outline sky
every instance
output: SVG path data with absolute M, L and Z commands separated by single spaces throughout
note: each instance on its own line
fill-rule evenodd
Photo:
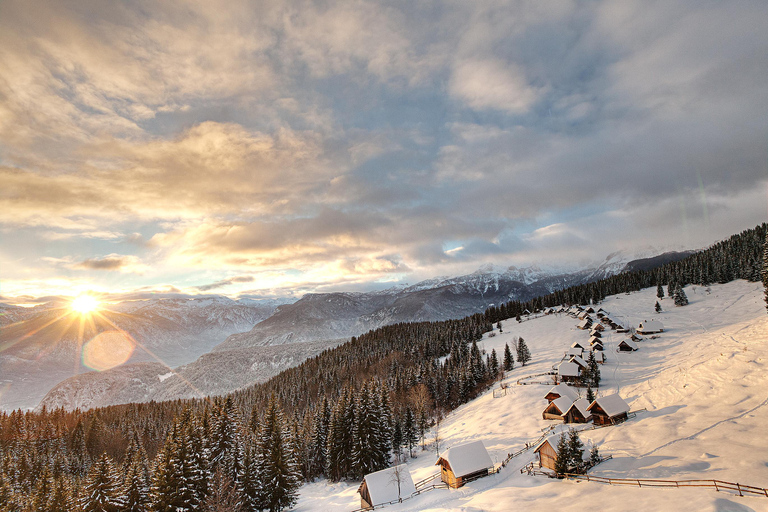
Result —
M 640 247 L 699 248 L 768 220 L 768 4 L 764 1 L 454 1 L 245 1 L 6 1 L 0 1 L 0 301 L 26 303 L 87 292 L 113 297 L 213 293 L 231 296 L 274 297 L 335 290 L 367 290 L 435 276 L 468 273 L 489 262 L 501 265 L 576 265 Z

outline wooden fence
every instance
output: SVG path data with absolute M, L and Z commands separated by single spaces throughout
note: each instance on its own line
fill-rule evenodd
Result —
M 751 495 L 760 496 L 768 498 L 768 489 L 736 483 L 717 480 L 683 480 L 679 481 L 671 480 L 637 479 L 620 479 L 577 474 L 565 474 L 566 478 L 593 482 L 606 483 L 610 485 L 627 485 L 641 487 L 653 487 L 684 488 L 689 487 L 708 488 L 712 488 L 718 491 L 723 491 L 736 493 L 740 496 Z

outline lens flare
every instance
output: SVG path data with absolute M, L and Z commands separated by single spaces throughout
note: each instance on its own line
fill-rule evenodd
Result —
M 70 306 L 72 310 L 81 314 L 81 315 L 85 315 L 91 313 L 99 308 L 99 301 L 93 297 L 89 295 L 81 295 L 73 300 Z
M 99 334 L 85 344 L 82 350 L 82 360 L 84 365 L 98 371 L 104 371 L 124 363 L 130 358 L 136 346 L 136 341 L 126 333 L 121 331 L 106 331 Z

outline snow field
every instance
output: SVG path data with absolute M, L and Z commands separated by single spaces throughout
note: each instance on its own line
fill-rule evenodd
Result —
M 644 338 L 636 352 L 616 353 L 616 345 L 627 335 L 608 330 L 603 333 L 607 362 L 601 366 L 601 396 L 618 391 L 634 411 L 648 409 L 621 425 L 582 432 L 581 437 L 585 444 L 595 443 L 603 454 L 614 458 L 595 467 L 589 474 L 614 478 L 687 479 L 717 479 L 768 488 L 768 374 L 765 361 L 768 353 L 768 322 L 761 283 L 736 282 L 711 286 L 710 294 L 701 286 L 685 287 L 691 304 L 676 309 L 668 297 L 661 301 L 662 314 L 654 314 L 655 288 L 607 298 L 600 306 L 615 320 L 630 326 L 654 318 L 663 322 L 666 330 L 656 339 Z M 707 489 L 652 489 L 550 479 L 521 474 L 519 469 L 535 458 L 531 450 L 514 459 L 501 472 L 470 483 L 458 490 L 438 489 L 385 508 L 394 511 L 441 510 L 483 511 L 528 510 L 580 510 L 601 503 L 610 510 L 692 510 L 735 511 L 768 510 L 768 498 L 740 497 Z M 482 440 L 495 463 L 538 437 L 549 425 L 558 424 L 557 432 L 567 427 L 541 418 L 548 385 L 513 385 L 518 378 L 551 370 L 574 341 L 587 341 L 589 333 L 575 328 L 578 321 L 563 313 L 519 322 L 512 319 L 502 322 L 504 332 L 485 338 L 479 345 L 489 353 L 494 347 L 501 361 L 505 343 L 511 344 L 513 337 L 524 337 L 534 358 L 526 367 L 517 366 L 503 379 L 513 384 L 506 395 L 495 399 L 491 390 L 450 413 L 440 425 L 440 451 L 469 441 Z M 359 507 L 358 482 L 330 483 L 323 480 L 301 487 L 297 510 L 352 510 Z M 436 473 L 436 454 L 433 446 L 407 462 L 414 482 Z

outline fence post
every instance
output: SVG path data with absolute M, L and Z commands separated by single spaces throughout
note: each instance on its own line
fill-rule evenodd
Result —
M 739 494 L 739 496 L 743 497 L 743 495 L 740 488 L 740 485 L 737 481 L 737 487 Z
M 641 484 L 639 479 L 637 479 L 638 487 L 641 487 Z
M 720 492 L 719 491 L 719 489 L 717 485 L 717 481 L 715 480 L 713 480 L 713 483 L 715 487 L 716 491 Z

